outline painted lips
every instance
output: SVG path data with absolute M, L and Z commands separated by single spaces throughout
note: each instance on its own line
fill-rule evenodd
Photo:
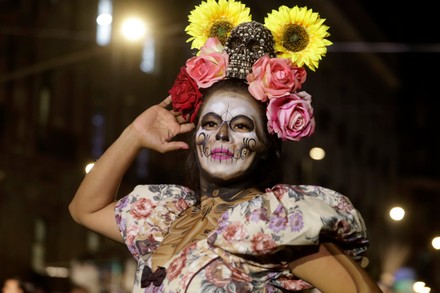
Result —
M 211 158 L 215 160 L 225 160 L 232 159 L 233 157 L 233 152 L 229 151 L 231 150 L 220 148 L 216 148 L 211 151 Z

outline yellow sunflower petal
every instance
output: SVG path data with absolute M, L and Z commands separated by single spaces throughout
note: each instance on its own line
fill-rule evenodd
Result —
M 296 6 L 289 8 L 283 5 L 277 10 L 273 10 L 265 19 L 265 25 L 273 34 L 275 42 L 275 50 L 278 57 L 289 58 L 299 66 L 305 65 L 314 71 L 318 68 L 319 61 L 326 55 L 328 46 L 333 43 L 325 38 L 331 35 L 328 32 L 329 27 L 324 24 L 325 19 L 321 19 L 318 13 L 314 12 L 306 7 L 301 7 Z
M 243 4 L 234 0 L 219 0 L 218 2 L 214 0 L 208 0 L 203 2 L 192 10 L 188 18 L 190 24 L 184 30 L 191 36 L 187 40 L 187 42 L 192 42 L 191 48 L 200 49 L 209 37 L 216 37 L 224 44 L 232 29 L 241 23 L 251 21 L 250 9 Z

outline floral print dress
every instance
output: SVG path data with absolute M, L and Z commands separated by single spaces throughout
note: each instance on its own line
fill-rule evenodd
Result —
M 161 250 L 161 244 L 170 236 L 173 225 L 187 215 L 196 215 L 199 208 L 193 191 L 181 185 L 139 185 L 128 195 L 118 201 L 115 210 L 116 220 L 124 240 L 129 250 L 138 263 L 133 292 L 274 292 L 299 291 L 313 287 L 290 272 L 288 264 L 295 256 L 295 251 L 299 246 L 310 245 L 317 247 L 320 241 L 333 241 L 341 245 L 346 253 L 358 261 L 366 251 L 368 244 L 365 224 L 360 214 L 352 205 L 348 198 L 332 190 L 317 186 L 280 184 L 231 206 L 222 205 L 224 209 L 214 226 L 204 230 L 204 234 L 193 238 L 188 244 L 178 249 L 162 260 L 161 267 L 153 268 L 154 253 Z M 197 223 L 203 222 L 204 218 L 196 219 Z M 193 232 L 188 230 L 182 234 Z

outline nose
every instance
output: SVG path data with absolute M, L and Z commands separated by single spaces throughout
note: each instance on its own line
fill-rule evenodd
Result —
M 229 141 L 229 137 L 228 124 L 225 122 L 223 122 L 218 131 L 215 137 L 217 139 L 215 140 Z

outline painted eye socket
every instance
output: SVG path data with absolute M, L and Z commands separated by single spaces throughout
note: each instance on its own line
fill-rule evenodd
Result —
M 230 127 L 233 131 L 240 132 L 250 132 L 254 130 L 255 128 L 255 126 L 252 120 L 248 117 L 241 115 L 240 115 L 233 118 L 230 123 Z
M 201 125 L 202 128 L 208 130 L 214 130 L 219 128 L 222 122 L 222 121 L 221 117 L 214 113 L 208 113 L 202 118 Z
M 216 130 L 221 127 L 223 123 L 227 123 L 230 129 L 236 132 L 244 133 L 254 131 L 255 127 L 253 120 L 249 117 L 242 115 L 235 116 L 232 120 L 228 121 L 223 121 L 221 117 L 214 113 L 208 113 L 201 119 L 201 127 L 206 130 Z

